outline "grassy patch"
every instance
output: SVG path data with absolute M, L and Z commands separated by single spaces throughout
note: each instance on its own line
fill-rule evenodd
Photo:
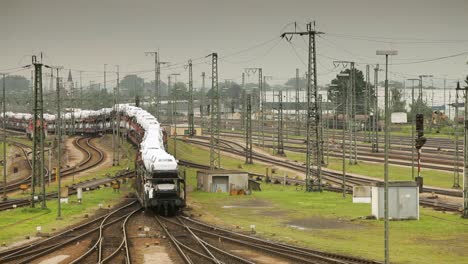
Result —
M 120 193 L 116 193 L 112 188 L 108 188 L 92 191 L 84 192 L 83 197 L 83 201 L 81 204 L 77 203 L 76 196 L 70 196 L 69 204 L 62 204 L 62 220 L 56 220 L 57 214 L 57 200 L 47 202 L 47 209 L 35 208 L 19 208 L 0 212 L 0 239 L 1 242 L 11 243 L 23 239 L 26 235 L 35 236 L 37 226 L 41 226 L 44 233 L 52 232 L 54 228 L 58 230 L 62 229 L 70 225 L 86 220 L 82 216 L 87 213 L 91 214 L 98 210 L 98 204 L 102 204 L 106 208 L 119 202 L 122 197 L 130 192 L 130 184 L 122 185 Z M 36 207 L 40 207 L 39 203 Z
M 318 249 L 380 260 L 383 256 L 383 221 L 359 219 L 360 217 L 369 215 L 371 211 L 370 204 L 352 204 L 351 197 L 343 199 L 340 194 L 331 192 L 315 193 L 306 193 L 291 186 L 268 185 L 262 184 L 262 192 L 255 192 L 249 196 L 231 196 L 221 193 L 208 193 L 197 191 L 190 193 L 189 200 L 196 214 L 202 214 L 203 219 L 209 221 L 230 226 L 238 226 L 243 230 L 248 230 L 251 224 L 256 224 L 256 230 L 261 236 L 285 242 Z M 390 223 L 391 251 L 392 263 L 466 263 L 468 259 L 468 227 L 467 222 L 456 215 L 438 213 L 428 209 L 421 208 L 421 219 L 417 221 L 396 221 Z M 304 221 L 312 225 L 303 230 L 289 226 L 289 222 L 295 220 Z M 195 177 L 195 169 L 187 169 L 188 179 Z
M 440 171 L 436 170 L 426 169 L 423 168 L 422 175 L 424 178 L 424 184 L 426 185 L 447 188 L 452 188 L 453 182 L 453 173 Z M 353 173 L 383 179 L 383 164 L 360 161 L 357 165 L 349 165 L 348 160 L 346 160 L 346 172 Z M 393 181 L 411 181 L 412 179 L 411 167 L 408 167 L 389 165 L 389 178 Z M 342 160 L 337 158 L 331 158 L 330 156 L 327 168 L 334 170 L 341 171 L 342 169 Z M 286 151 L 287 158 L 293 160 L 305 162 L 305 154 L 301 153 Z M 417 168 L 415 168 L 415 176 L 417 176 Z
M 120 159 L 120 165 L 101 169 L 89 174 L 78 176 L 80 177 L 74 179 L 72 175 L 68 176 L 62 177 L 61 182 L 61 186 L 67 186 L 71 185 L 75 182 L 76 183 L 96 178 L 96 179 L 108 177 L 110 175 L 114 175 L 118 172 L 122 170 L 128 169 L 134 169 L 134 162 L 133 158 L 135 155 L 135 150 L 129 143 L 125 142 L 122 146 L 121 150 L 126 153 L 125 155 L 127 158 Z M 57 181 L 54 181 L 49 184 L 51 185 L 46 185 L 46 193 L 56 192 L 58 188 L 58 185 Z M 30 192 L 26 191 L 25 193 L 19 193 L 11 195 L 12 198 L 24 198 L 30 196 Z M 35 190 L 38 192 L 39 188 Z
M 203 149 L 199 147 L 192 144 L 185 143 L 181 140 L 178 140 L 176 146 L 177 144 L 177 154 L 176 158 L 182 160 L 186 160 L 202 164 L 209 164 L 210 160 L 210 154 L 208 149 Z M 272 167 L 258 164 L 245 164 L 245 160 L 231 157 L 227 156 L 222 156 L 221 161 L 221 167 L 228 169 L 234 169 L 246 171 L 253 173 L 265 173 L 266 167 Z M 173 154 L 174 152 L 174 141 L 170 139 L 168 143 L 169 144 L 168 151 Z M 277 174 L 282 175 L 284 171 L 278 170 Z
M 360 219 L 371 214 L 371 208 L 369 204 L 352 204 L 351 197 L 342 198 L 341 194 L 329 192 L 317 193 L 306 193 L 292 186 L 267 185 L 262 184 L 262 192 L 255 192 L 249 196 L 231 196 L 221 193 L 209 193 L 198 191 L 191 192 L 188 196 L 189 202 L 195 214 L 201 214 L 203 220 L 230 226 L 237 226 L 244 230 L 249 230 L 250 224 L 255 224 L 257 231 L 261 236 L 285 242 L 318 249 L 380 260 L 383 258 L 383 221 Z M 392 263 L 468 263 L 468 223 L 457 215 L 435 212 L 429 209 L 421 208 L 421 219 L 417 221 L 395 221 L 390 223 L 391 253 Z M 178 142 L 177 153 L 181 153 L 179 158 L 207 164 L 209 160 L 209 151 L 191 145 Z M 324 223 L 325 228 L 318 226 L 312 227 L 302 230 L 287 225 L 291 220 L 301 220 L 307 222 Z M 242 164 L 243 160 L 222 156 L 222 166 L 226 168 L 235 168 L 237 164 Z M 188 183 L 194 187 L 196 183 L 196 170 L 187 168 Z M 257 164 L 255 168 L 244 166 L 244 168 L 254 169 L 263 172 L 265 167 Z M 382 170 L 382 166 L 371 170 L 374 174 Z

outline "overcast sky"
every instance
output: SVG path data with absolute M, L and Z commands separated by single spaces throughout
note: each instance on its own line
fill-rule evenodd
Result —
M 468 0 L 355 0 L 351 1 L 325 0 L 230 0 L 173 0 L 169 1 L 151 0 L 1 0 L 0 5 L 0 71 L 12 72 L 14 68 L 30 63 L 31 54 L 44 53 L 44 64 L 61 65 L 71 70 L 76 81 L 78 76 L 77 70 L 83 70 L 83 84 L 103 81 L 102 73 L 105 63 L 109 71 L 114 71 L 116 63 L 120 65 L 122 76 L 129 72 L 146 71 L 138 75 L 149 81 L 154 79 L 154 73 L 149 72 L 154 66 L 152 57 L 146 56 L 143 52 L 159 50 L 161 60 L 176 64 L 169 69 L 162 68 L 162 80 L 166 81 L 168 73 L 181 73 L 180 80 L 185 82 L 189 75 L 182 65 L 190 58 L 194 59 L 194 85 L 201 84 L 201 71 L 210 72 L 209 60 L 200 58 L 214 52 L 219 54 L 219 80 L 230 79 L 240 82 L 241 74 L 245 67 L 262 67 L 265 75 L 270 75 L 273 83 L 281 83 L 295 75 L 295 68 L 300 68 L 301 74 L 306 71 L 307 53 L 306 38 L 294 37 L 290 43 L 279 38 L 282 31 L 293 31 L 295 20 L 300 30 L 305 30 L 305 23 L 316 20 L 316 30 L 325 32 L 317 40 L 319 84 L 327 84 L 343 66 L 334 67 L 333 59 L 356 61 L 359 70 L 365 70 L 365 64 L 384 63 L 384 57 L 374 55 L 377 49 L 396 49 L 400 53 L 391 60 L 391 79 L 402 80 L 422 74 L 433 74 L 435 84 L 441 83 L 441 78 L 462 79 L 468 72 L 468 53 L 457 57 L 420 63 L 416 62 L 468 52 Z M 256 76 L 249 76 L 248 81 L 256 81 Z M 109 73 L 108 79 L 116 78 L 113 73 Z M 448 80 L 448 86 L 453 86 L 453 80 Z M 18 74 L 30 75 L 26 70 Z M 108 87 L 116 84 L 109 80 Z

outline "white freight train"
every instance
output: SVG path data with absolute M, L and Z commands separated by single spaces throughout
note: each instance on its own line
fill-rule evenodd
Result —
M 135 161 L 137 174 L 135 182 L 136 194 L 143 207 L 157 210 L 160 214 L 169 215 L 177 213 L 181 208 L 185 207 L 185 180 L 178 174 L 178 164 L 174 157 L 165 151 L 166 135 L 157 119 L 144 109 L 126 104 L 120 104 L 112 108 L 105 108 L 97 111 L 89 110 L 73 109 L 62 116 L 62 127 L 67 131 L 73 131 L 78 134 L 98 134 L 112 132 L 112 120 L 116 120 L 117 112 L 120 117 L 120 127 L 126 130 L 128 139 L 139 148 Z M 33 134 L 32 114 L 6 112 L 5 112 L 7 128 L 26 132 L 29 136 Z M 55 132 L 55 115 L 45 114 L 42 128 L 50 133 Z

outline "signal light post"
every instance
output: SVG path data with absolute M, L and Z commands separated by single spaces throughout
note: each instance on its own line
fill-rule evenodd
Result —
M 427 139 L 424 136 L 424 115 L 422 114 L 416 114 L 416 127 L 417 137 L 415 143 L 415 147 L 417 150 L 418 170 L 418 174 L 415 180 L 416 180 L 417 183 L 419 187 L 419 192 L 422 193 L 423 185 L 423 178 L 421 174 L 421 157 L 420 159 L 421 154 L 421 150 L 422 146 L 426 143 Z

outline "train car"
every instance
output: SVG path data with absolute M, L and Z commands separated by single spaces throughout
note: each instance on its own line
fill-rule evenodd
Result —
M 180 210 L 186 206 L 186 186 L 185 179 L 179 175 L 177 162 L 174 157 L 165 151 L 164 138 L 160 125 L 156 118 L 143 109 L 127 105 L 119 105 L 118 110 L 126 124 L 120 124 L 129 129 L 128 138 L 140 148 L 136 158 L 136 167 L 137 175 L 135 183 L 136 193 L 139 201 L 145 208 L 154 210 L 160 214 L 166 215 L 172 215 L 177 214 Z
M 165 151 L 167 147 L 167 135 L 162 129 L 157 119 L 146 111 L 140 108 L 120 103 L 113 108 L 105 108 L 97 111 L 76 109 L 72 112 L 67 112 L 62 115 L 62 122 L 64 134 L 74 128 L 77 134 L 99 134 L 112 131 L 112 120 L 118 113 L 121 117 L 120 128 L 126 129 L 128 138 L 139 150 L 135 160 L 137 176 L 135 183 L 136 194 L 141 204 L 147 209 L 153 209 L 163 215 L 174 215 L 186 206 L 186 186 L 185 179 L 179 175 L 177 160 Z M 31 137 L 33 130 L 32 114 L 9 113 L 6 115 L 8 128 L 27 132 Z M 43 126 L 45 131 L 55 132 L 55 116 L 46 114 Z

